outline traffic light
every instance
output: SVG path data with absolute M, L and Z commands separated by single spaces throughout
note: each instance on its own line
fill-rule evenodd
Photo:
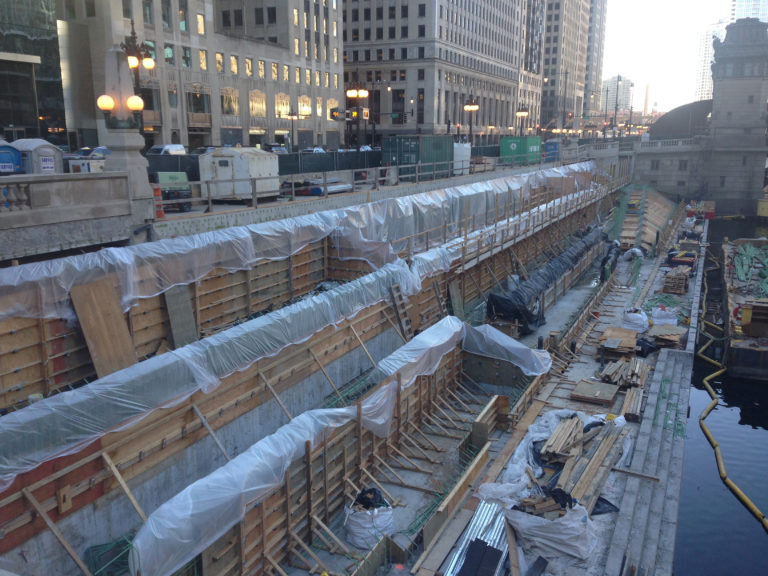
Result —
M 363 108 L 362 109 L 362 118 L 365 120 L 369 120 L 369 108 L 365 107 Z
M 351 119 L 354 120 L 358 119 L 359 115 L 359 110 L 356 108 L 351 111 Z
M 330 116 L 332 120 L 339 120 L 341 115 L 340 116 L 340 112 L 339 108 L 332 108 L 330 111 Z

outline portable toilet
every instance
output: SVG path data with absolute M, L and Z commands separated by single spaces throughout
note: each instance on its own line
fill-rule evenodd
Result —
M 280 194 L 278 155 L 251 147 L 227 147 L 217 149 L 199 156 L 199 166 L 202 198 L 207 198 L 209 189 L 212 199 L 250 199 L 254 195 L 251 185 L 253 181 L 258 199 L 276 197 Z
M 46 174 L 63 173 L 63 153 L 58 147 L 42 139 L 36 138 L 14 140 L 10 145 L 20 152 L 24 171 L 28 174 Z
M 23 172 L 21 156 L 20 152 L 5 140 L 0 140 L 0 175 L 6 175 L 22 173 Z

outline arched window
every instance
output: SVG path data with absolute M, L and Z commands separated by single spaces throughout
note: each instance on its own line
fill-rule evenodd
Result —
M 257 117 L 266 118 L 266 94 L 259 90 L 251 90 L 249 94 L 249 112 L 251 117 Z
M 298 113 L 300 117 L 308 118 L 312 116 L 312 102 L 310 96 L 303 96 L 299 97 L 299 106 Z
M 289 117 L 291 112 L 290 97 L 288 94 L 282 93 L 277 93 L 275 96 L 275 116 L 279 118 L 284 118 Z
M 235 88 L 229 87 L 225 87 L 221 89 L 221 104 L 222 114 L 229 115 L 239 115 L 239 93 Z

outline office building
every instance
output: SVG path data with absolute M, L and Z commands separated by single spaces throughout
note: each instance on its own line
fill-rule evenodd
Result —
M 331 113 L 342 105 L 340 4 L 335 0 L 269 2 L 261 0 L 131 0 L 104 2 L 65 2 L 59 30 L 68 106 L 67 124 L 85 136 L 96 131 L 103 135 L 104 125 L 94 101 L 104 92 L 108 55 L 126 41 L 134 27 L 139 42 L 144 42 L 157 65 L 152 70 L 140 69 L 136 91 L 144 99 L 143 130 L 147 146 L 163 143 L 181 143 L 191 148 L 210 145 L 262 145 L 275 141 L 295 148 L 316 145 L 339 146 L 342 131 Z
M 460 2 L 449 0 L 410 3 L 363 0 L 344 3 L 344 82 L 347 89 L 365 89 L 368 97 L 347 99 L 346 108 L 362 110 L 359 122 L 350 122 L 350 137 L 354 141 L 378 142 L 382 135 L 403 134 L 455 134 L 467 139 L 471 124 L 474 143 L 495 143 L 503 135 L 515 133 L 526 24 L 524 18 L 526 6 L 539 3 Z M 477 111 L 465 111 L 464 107 L 469 102 L 477 103 Z M 526 98 L 531 105 L 537 105 L 537 97 L 527 93 Z M 533 91 L 536 82 L 526 80 Z M 362 116 L 366 108 L 369 116 L 367 120 Z
M 583 114 L 585 125 L 596 126 L 596 119 L 600 114 L 602 107 L 602 79 L 606 24 L 607 0 L 590 0 L 590 7 L 588 33 L 588 40 L 586 60 L 586 70 Z
M 542 130 L 578 129 L 584 105 L 590 18 L 591 9 L 589 0 L 579 0 L 574 2 L 547 2 L 544 41 L 544 64 L 543 71 L 545 79 L 542 94 Z

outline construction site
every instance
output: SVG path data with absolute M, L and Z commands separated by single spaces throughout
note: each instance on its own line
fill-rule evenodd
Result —
M 684 441 L 679 429 L 686 417 L 702 260 L 680 284 L 663 259 L 684 220 L 685 208 L 648 189 L 629 187 L 629 159 L 617 157 L 536 170 L 296 217 L 0 269 L 0 574 L 182 575 L 289 574 L 486 574 L 592 574 L 671 573 Z

